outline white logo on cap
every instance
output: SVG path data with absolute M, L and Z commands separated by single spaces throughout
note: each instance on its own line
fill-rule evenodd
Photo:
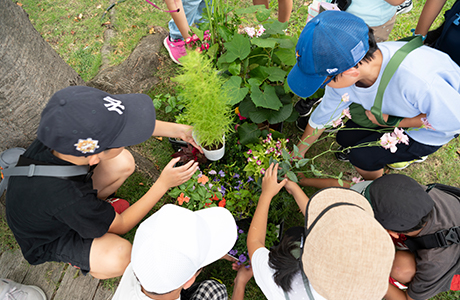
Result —
M 98 144 L 98 140 L 92 140 L 92 138 L 87 138 L 86 140 L 80 139 L 78 141 L 74 146 L 76 146 L 76 150 L 77 150 L 83 153 L 92 153 L 97 149 L 100 147 L 96 144 Z
M 338 71 L 338 68 L 335 68 L 331 69 L 326 69 L 326 71 L 330 74 Z
M 103 105 L 110 111 L 115 111 L 121 115 L 123 114 L 123 111 L 125 108 L 121 101 L 119 100 L 114 99 L 108 96 L 104 98 L 103 99 L 103 100 L 108 102 L 110 102 Z

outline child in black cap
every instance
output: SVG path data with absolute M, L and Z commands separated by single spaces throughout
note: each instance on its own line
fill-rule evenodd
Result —
M 131 244 L 119 236 L 131 230 L 152 208 L 170 187 L 174 187 L 188 180 L 197 169 L 197 163 L 190 162 L 183 166 L 174 168 L 177 158 L 172 160 L 165 168 L 156 182 L 144 196 L 131 206 L 123 199 L 108 199 L 134 171 L 135 166 L 133 156 L 123 147 L 145 142 L 151 135 L 177 137 L 196 145 L 191 135 L 192 127 L 156 120 L 154 107 L 151 98 L 143 94 L 111 95 L 95 88 L 83 86 L 71 86 L 55 93 L 43 111 L 35 140 L 20 159 L 17 166 L 38 165 L 70 165 L 87 166 L 94 171 L 92 178 L 78 177 L 66 178 L 38 176 L 22 176 L 10 178 L 6 195 L 6 211 L 8 223 L 27 261 L 34 265 L 50 261 L 66 262 L 79 268 L 85 275 L 88 271 L 96 278 L 108 278 L 122 275 L 130 260 Z M 126 204 L 116 212 L 109 202 Z
M 407 293 L 390 284 L 385 300 L 402 299 L 414 299 L 419 300 L 431 298 L 441 292 L 452 290 L 459 290 L 460 266 L 460 244 L 452 244 L 448 242 L 449 246 L 414 250 L 411 246 L 418 238 L 439 232 L 438 234 L 446 235 L 449 229 L 460 225 L 460 205 L 458 197 L 433 187 L 428 192 L 426 187 L 421 185 L 411 178 L 401 174 L 390 174 L 375 180 L 369 187 L 369 195 L 376 218 L 393 238 L 397 239 L 406 236 L 406 244 L 415 252 L 403 251 L 397 251 L 395 257 L 391 274 L 392 278 L 401 283 L 408 285 Z
M 441 292 L 451 290 L 460 290 L 460 244 L 454 244 L 447 247 L 438 247 L 427 249 L 417 249 L 413 245 L 420 244 L 421 237 L 442 231 L 442 237 L 449 233 L 449 229 L 460 224 L 460 204 L 458 198 L 437 188 L 429 189 L 407 176 L 400 174 L 387 174 L 373 181 L 365 181 L 351 186 L 351 188 L 365 196 L 371 204 L 377 221 L 389 232 L 398 249 L 412 251 L 397 251 L 395 257 L 391 274 L 391 278 L 408 286 L 407 292 L 400 290 L 395 286 L 390 284 L 385 300 L 402 299 L 414 299 L 418 300 L 430 298 Z M 319 178 L 302 178 L 299 183 L 304 186 L 312 186 L 318 188 L 322 188 L 339 185 L 337 179 Z M 344 186 L 349 187 L 351 182 L 344 182 Z

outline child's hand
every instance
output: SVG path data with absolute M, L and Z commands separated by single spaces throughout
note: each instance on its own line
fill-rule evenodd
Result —
M 198 147 L 198 145 L 193 138 L 192 134 L 193 128 L 193 127 L 187 125 L 183 125 L 181 128 L 181 132 L 179 133 L 180 137 L 182 140 L 187 142 L 197 149 L 202 153 L 203 153 L 203 151 L 199 145 Z
M 251 265 L 247 265 L 245 266 L 241 264 L 239 266 L 237 263 L 233 263 L 235 264 L 232 264 L 232 269 L 236 271 L 237 271 L 237 275 L 234 281 L 235 285 L 237 282 L 246 285 L 248 281 L 252 278 L 253 274 L 252 268 Z
M 381 124 L 377 121 L 375 116 L 374 115 L 370 110 L 366 110 L 366 115 L 368 118 L 372 123 L 381 127 L 388 127 L 387 125 Z M 387 114 L 383 114 L 382 112 L 382 117 L 386 123 L 388 121 L 389 115 Z
M 179 157 L 171 160 L 166 166 L 161 173 L 160 177 L 157 181 L 162 183 L 165 187 L 169 188 L 177 186 L 189 180 L 196 171 L 198 167 L 198 162 L 190 161 L 186 164 L 182 166 L 178 167 L 173 167 L 180 159 Z
M 298 184 L 290 180 L 287 180 L 287 182 L 284 187 L 285 187 L 286 190 L 289 194 L 293 195 L 292 194 L 294 190 L 295 189 L 299 187 Z
M 262 182 L 262 194 L 269 196 L 271 198 L 275 196 L 287 182 L 289 180 L 285 179 L 278 183 L 277 178 L 278 164 L 279 163 L 275 164 L 272 163 L 266 171 Z

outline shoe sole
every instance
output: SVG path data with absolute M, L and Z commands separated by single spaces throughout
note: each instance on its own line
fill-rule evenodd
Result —
M 304 117 L 308 116 L 312 113 L 313 107 L 314 106 L 318 104 L 322 101 L 322 97 L 320 98 L 315 102 L 313 103 L 311 108 L 310 109 L 307 113 L 300 115 L 299 113 L 299 117 Z M 301 101 L 306 101 L 304 100 L 300 99 L 302 100 L 298 100 Z M 295 108 L 295 103 L 294 106 Z M 297 102 L 296 103 L 297 105 Z
M 298 121 L 296 121 L 295 124 L 298 130 L 301 130 L 299 131 L 304 132 L 305 130 L 305 128 L 301 128 L 298 124 Z
M 392 167 L 390 165 L 386 165 L 390 168 L 394 170 L 402 170 L 406 168 L 415 163 L 419 163 L 424 162 L 427 158 L 427 156 L 424 156 L 426 157 L 416 160 L 415 160 L 412 162 L 403 167 L 398 168 Z
M 170 47 L 168 43 L 169 36 L 168 38 L 168 36 L 164 39 L 163 43 L 165 47 L 168 51 L 170 58 L 177 64 L 181 65 L 181 63 L 173 57 L 172 53 L 171 52 Z
M 410 5 L 402 9 L 396 13 L 396 15 L 403 14 L 407 13 L 412 10 L 413 6 L 413 3 L 410 4 Z

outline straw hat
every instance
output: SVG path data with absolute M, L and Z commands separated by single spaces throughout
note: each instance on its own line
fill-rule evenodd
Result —
M 372 208 L 366 198 L 352 190 L 341 188 L 329 188 L 321 190 L 312 196 L 307 206 L 305 223 L 306 227 L 306 237 L 302 257 L 303 269 L 315 290 L 328 300 L 364 299 L 369 300 L 381 300 L 387 292 L 389 276 L 395 253 L 394 247 L 389 235 L 374 218 Z

